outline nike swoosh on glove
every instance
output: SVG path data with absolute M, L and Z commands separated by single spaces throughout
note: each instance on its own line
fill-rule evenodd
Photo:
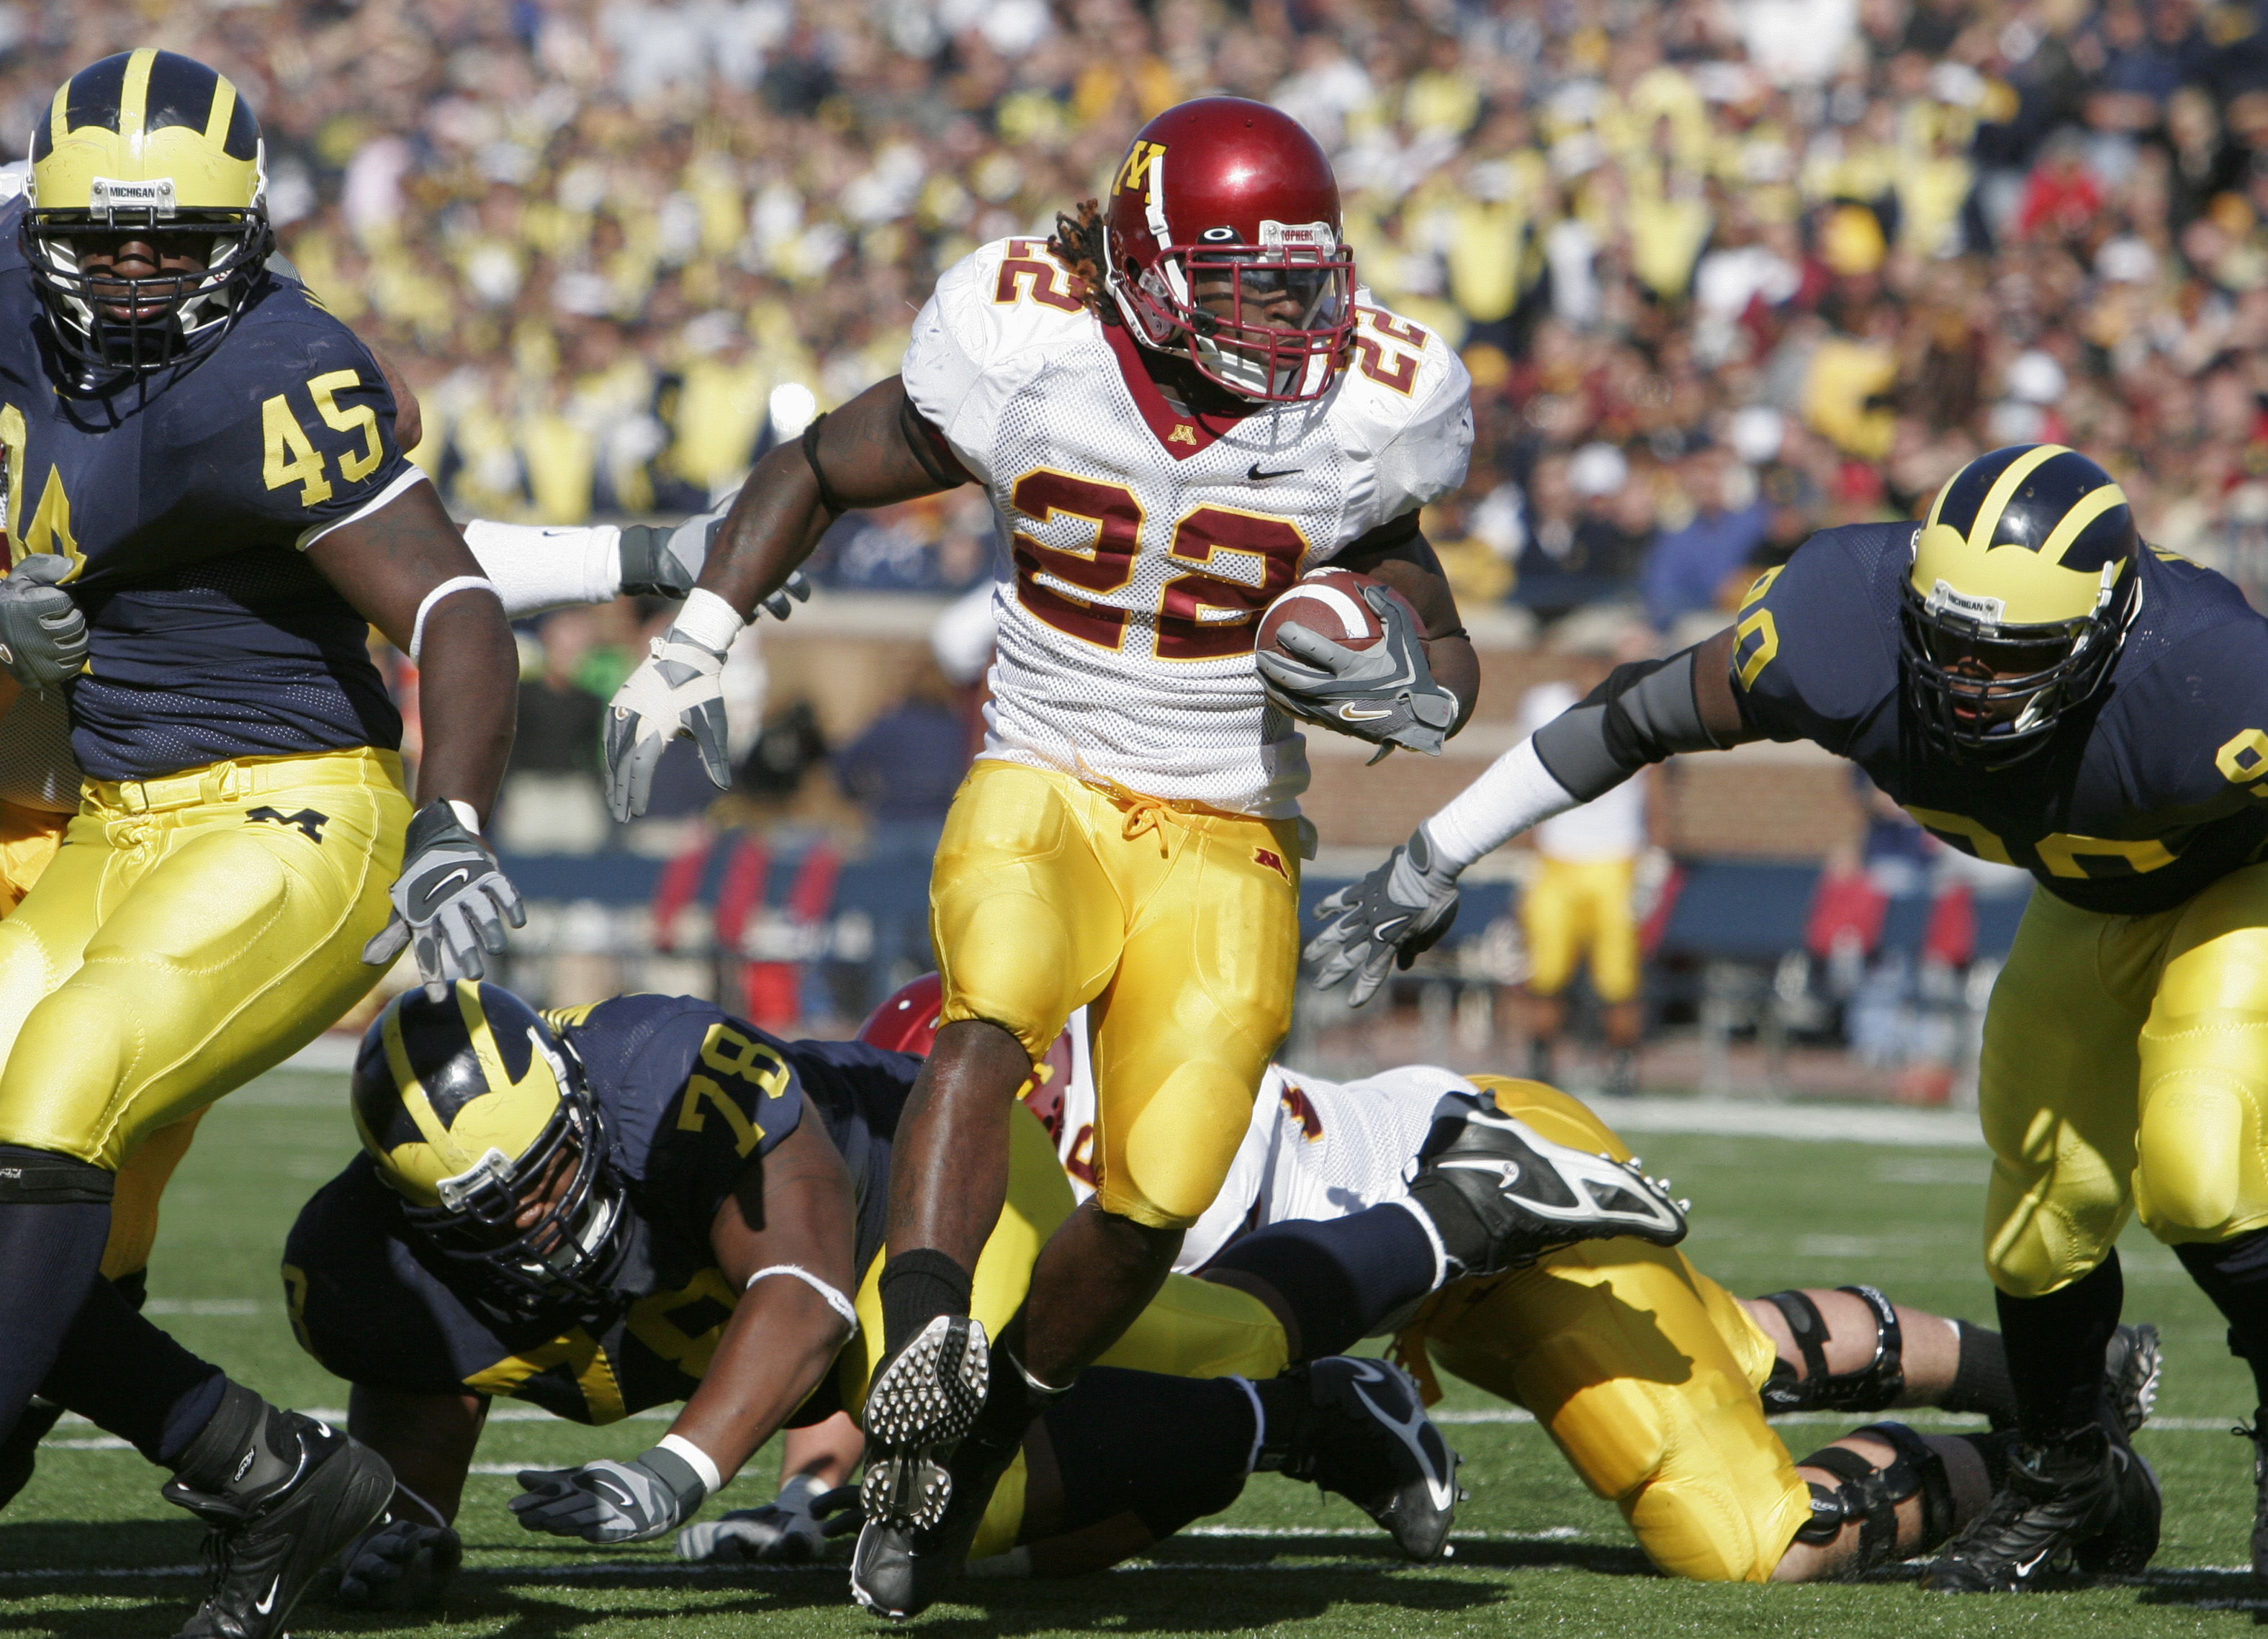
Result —
M 1315 908 L 1323 925 L 1302 954 L 1314 966 L 1317 989 L 1329 989 L 1352 974 L 1350 1003 L 1361 1006 L 1379 988 L 1394 965 L 1407 970 L 1417 955 L 1432 945 L 1450 930 L 1458 910 L 1457 873 L 1438 864 L 1438 853 L 1422 823 L 1409 840 L 1365 878 L 1325 897 Z
M 350 1547 L 341 1557 L 341 1577 L 332 1602 L 346 1608 L 372 1610 L 409 1610 L 435 1605 L 462 1562 L 462 1544 L 453 1529 L 396 1519 L 382 1525 Z
M 366 944 L 361 959 L 372 966 L 389 966 L 406 946 L 412 948 L 429 999 L 441 1002 L 454 981 L 484 976 L 483 952 L 500 954 L 506 947 L 505 922 L 516 928 L 526 924 L 521 898 L 484 843 L 460 823 L 446 801 L 434 801 L 414 814 L 405 838 L 404 865 L 390 893 L 394 912 L 385 928 Z
M 525 1490 L 507 1503 L 524 1528 L 602 1544 L 650 1540 L 669 1532 L 698 1508 L 707 1491 L 696 1477 L 687 1483 L 666 1477 L 652 1462 L 658 1452 L 652 1451 L 628 1463 L 600 1459 L 573 1469 L 520 1471 L 516 1477 Z M 664 1450 L 658 1454 L 683 1469 L 683 1463 Z
M 720 681 L 724 657 L 673 627 L 651 641 L 649 656 L 621 687 L 610 703 L 604 730 L 608 805 L 616 821 L 627 822 L 643 813 L 648 805 L 654 770 L 667 743 L 682 734 L 693 739 L 709 778 L 719 790 L 729 789 L 731 772 L 726 749 L 726 721 Z
M 51 553 L 28 555 L 0 581 L 0 665 L 22 686 L 41 695 L 82 672 L 89 647 L 85 620 L 70 592 L 60 583 L 73 567 L 70 558 Z
M 1291 655 L 1263 650 L 1256 656 L 1264 690 L 1271 702 L 1290 714 L 1380 746 L 1374 762 L 1396 746 L 1438 756 L 1460 709 L 1456 696 L 1435 682 L 1406 605 L 1381 585 L 1365 586 L 1362 596 L 1380 618 L 1384 635 L 1371 649 L 1358 652 L 1296 623 L 1280 628 L 1276 644 Z

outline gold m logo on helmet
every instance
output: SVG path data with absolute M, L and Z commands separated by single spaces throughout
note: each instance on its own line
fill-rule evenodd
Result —
M 1166 144 L 1138 139 L 1130 150 L 1114 186 L 1114 192 L 1142 192 L 1146 198 L 1152 186 L 1155 168 L 1166 152 Z

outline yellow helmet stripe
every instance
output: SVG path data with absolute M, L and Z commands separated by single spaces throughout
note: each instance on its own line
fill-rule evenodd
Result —
M 65 141 L 67 135 L 67 112 L 70 81 L 65 80 L 57 89 L 51 104 L 50 117 L 50 143 L 58 146 Z
M 129 144 L 144 135 L 147 109 L 147 87 L 157 51 L 150 47 L 135 49 L 129 57 L 121 99 L 118 134 Z
M 2073 505 L 2039 548 L 2039 556 L 2048 562 L 2060 564 L 2062 556 L 2085 529 L 2105 512 L 2129 503 L 2122 488 L 2114 482 L 2092 490 Z
M 225 143 L 231 119 L 237 99 L 236 90 L 227 77 L 215 74 L 216 83 L 211 109 L 204 131 L 205 139 L 217 148 Z
M 508 1091 L 518 1084 L 508 1074 L 492 1030 L 480 1000 L 479 987 L 476 982 L 460 980 L 454 984 L 456 1001 L 487 1085 L 491 1093 Z
M 2033 471 L 2058 455 L 2069 452 L 2066 446 L 2042 444 L 2011 463 L 1996 481 L 1980 505 L 1966 541 L 1971 548 L 1981 552 L 1988 548 L 2003 511 L 2021 484 Z
M 383 1018 L 382 1035 L 390 1069 L 403 1106 L 430 1145 L 438 1148 L 450 1143 L 449 1132 L 432 1108 L 408 1054 L 401 1026 L 400 1008 L 388 1008 Z

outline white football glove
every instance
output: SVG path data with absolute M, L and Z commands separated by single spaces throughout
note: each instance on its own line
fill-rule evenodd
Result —
M 615 820 L 626 822 L 643 813 L 648 805 L 654 770 L 667 743 L 681 734 L 693 739 L 711 782 L 720 790 L 730 788 L 731 768 L 726 749 L 727 725 L 720 681 L 725 653 L 711 649 L 674 626 L 650 642 L 650 657 L 624 681 L 612 700 L 604 728 L 608 804 Z
M 438 1003 L 446 997 L 449 985 L 459 979 L 480 980 L 485 974 L 482 952 L 498 955 L 506 948 L 505 925 L 524 927 L 526 917 L 520 896 L 483 842 L 462 824 L 449 803 L 437 800 L 416 811 L 407 830 L 402 870 L 390 891 L 394 911 L 386 927 L 365 944 L 361 959 L 369 966 L 389 966 L 406 947 L 412 947 L 428 998 Z
M 786 1481 L 775 1502 L 755 1509 L 731 1511 L 718 1519 L 686 1526 L 678 1535 L 675 1552 L 681 1560 L 713 1563 L 803 1563 L 817 1559 L 823 1553 L 828 1534 L 828 1523 L 813 1512 L 813 1504 L 829 1493 L 828 1488 L 808 1475 L 798 1475 Z
M 1358 652 L 1296 623 L 1281 628 L 1276 643 L 1293 658 L 1263 649 L 1255 658 L 1269 701 L 1291 715 L 1380 746 L 1374 763 L 1397 746 L 1438 756 L 1461 708 L 1455 695 L 1435 681 L 1407 606 L 1383 586 L 1365 586 L 1362 597 L 1380 619 L 1384 636 L 1370 649 Z
M 73 569 L 70 559 L 55 553 L 28 555 L 0 580 L 0 664 L 21 686 L 40 695 L 81 673 L 89 648 L 85 620 L 70 592 L 60 583 Z
M 1436 849 L 1422 823 L 1408 840 L 1364 878 L 1326 897 L 1315 908 L 1322 924 L 1302 954 L 1314 966 L 1317 989 L 1329 989 L 1352 974 L 1350 1003 L 1362 1006 L 1384 981 L 1392 966 L 1404 969 L 1449 930 L 1458 909 L 1457 873 L 1440 864 Z

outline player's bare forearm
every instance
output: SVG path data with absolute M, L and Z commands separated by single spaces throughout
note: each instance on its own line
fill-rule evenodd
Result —
M 1695 651 L 1694 693 L 1703 724 L 1719 746 L 1727 747 L 1759 739 L 1758 732 L 1747 723 L 1733 689 L 1731 660 L 1735 640 L 1735 629 L 1728 628 L 1701 643 Z
M 847 1483 L 864 1457 L 865 1437 L 856 1423 L 846 1413 L 837 1412 L 815 1425 L 787 1430 L 783 1442 L 781 1484 L 795 1477 L 808 1477 L 831 1489 Z
M 697 585 L 721 596 L 746 619 L 807 557 L 836 515 L 828 511 L 799 438 L 779 445 L 758 463 L 728 512 L 707 559 Z M 945 488 L 917 456 L 908 441 L 905 394 L 901 379 L 895 376 L 870 388 L 828 416 L 818 434 L 816 454 L 836 498 L 850 509 L 880 507 L 939 492 Z
M 453 1522 L 460 1506 L 462 1488 L 485 1421 L 489 1400 L 479 1394 L 408 1393 L 356 1385 L 350 1390 L 348 1433 L 387 1459 L 399 1484 L 441 1516 L 443 1523 Z M 418 1503 L 397 1497 L 393 1516 L 423 1524 L 435 1523 Z
M 815 1110 L 807 1106 L 795 1131 L 748 1170 L 740 1188 L 720 1207 L 711 1234 L 719 1267 L 734 1287 L 747 1287 L 725 1327 L 708 1371 L 670 1430 L 703 1449 L 727 1474 L 734 1471 L 771 1437 L 824 1377 L 852 1329 L 821 1294 L 802 1279 L 778 1274 L 746 1286 L 757 1271 L 783 1265 L 801 1268 L 848 1299 L 855 1290 L 855 1210 L 850 1176 Z
M 1335 566 L 1373 577 L 1404 598 L 1419 615 L 1427 662 L 1437 682 L 1455 695 L 1461 709 L 1449 734 L 1453 737 L 1471 718 L 1476 702 L 1481 675 L 1476 654 L 1464 633 L 1453 592 L 1433 548 L 1416 526 L 1413 513 L 1387 525 L 1356 541 L 1335 562 Z
M 468 802 L 485 819 L 492 805 L 512 744 L 517 702 L 519 657 L 501 603 L 491 592 L 472 587 L 456 592 L 426 608 L 419 654 L 424 739 L 416 798 L 419 805 L 446 798 Z M 306 550 L 309 562 L 397 647 L 409 653 L 427 595 L 448 579 L 481 577 L 482 570 L 430 485 L 419 482 L 378 511 L 330 531 Z

